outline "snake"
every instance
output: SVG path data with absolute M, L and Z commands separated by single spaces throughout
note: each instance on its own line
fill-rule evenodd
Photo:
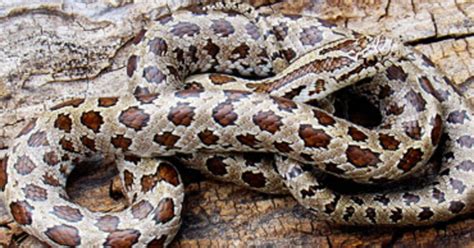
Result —
M 301 15 L 265 14 L 241 2 L 224 2 L 212 5 L 187 7 L 161 17 L 139 32 L 131 42 L 132 51 L 128 58 L 123 82 L 131 93 L 126 95 L 73 98 L 54 105 L 27 124 L 14 140 L 6 160 L 5 203 L 14 220 L 28 233 L 52 246 L 125 247 L 139 246 L 160 247 L 169 245 L 179 229 L 184 191 L 182 180 L 175 166 L 176 159 L 213 177 L 267 193 L 290 193 L 300 203 L 320 218 L 342 225 L 386 225 L 390 226 L 427 225 L 448 220 L 472 212 L 474 195 L 473 187 L 474 163 L 471 155 L 474 148 L 474 124 L 472 107 L 448 78 L 441 73 L 427 57 L 391 39 L 381 36 L 368 36 L 335 26 L 321 19 Z M 68 175 L 84 162 L 102 162 L 111 160 L 116 162 L 129 207 L 117 212 L 94 212 L 71 201 L 65 190 Z M 375 127 L 368 128 L 334 115 L 331 98 L 334 92 L 351 86 L 355 92 L 366 97 L 378 107 L 383 116 L 381 123 Z M 332 189 L 313 172 L 327 173 L 334 180 L 346 180 L 359 184 L 375 186 L 407 181 L 436 166 L 437 161 L 440 167 L 433 179 L 418 188 L 353 194 L 340 193 Z

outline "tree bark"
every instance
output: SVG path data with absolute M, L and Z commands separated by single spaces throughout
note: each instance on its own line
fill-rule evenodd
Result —
M 11 3 L 0 1 L 0 68 L 0 164 L 16 134 L 31 118 L 45 110 L 54 102 L 70 96 L 94 96 L 125 93 L 127 87 L 121 79 L 125 73 L 125 64 L 133 36 L 157 17 L 175 9 L 181 4 L 186 5 L 197 1 L 183 0 L 176 4 L 147 1 L 133 4 L 125 0 L 101 0 L 76 2 L 52 0 L 48 3 L 24 0 Z M 291 196 L 273 196 L 256 193 L 228 184 L 204 180 L 191 171 L 183 171 L 187 184 L 182 228 L 173 242 L 172 247 L 213 246 L 291 246 L 295 245 L 323 247 L 474 247 L 474 214 L 454 221 L 429 227 L 388 229 L 374 228 L 346 228 L 334 227 L 318 220 L 295 202 Z M 450 78 L 466 90 L 472 90 L 474 79 L 474 3 L 469 0 L 433 0 L 428 2 L 423 0 L 400 1 L 380 0 L 315 1 L 305 0 L 284 1 L 251 0 L 252 4 L 267 12 L 301 13 L 322 18 L 366 34 L 380 34 L 399 39 L 427 55 Z M 111 198 L 110 185 L 117 185 L 114 166 L 106 166 L 93 175 L 84 175 L 71 179 L 69 194 L 76 201 L 93 209 L 103 211 L 120 209 L 126 205 L 123 199 Z M 22 232 L 2 206 L 0 210 L 0 244 L 7 246 L 35 247 L 39 245 L 38 241 Z

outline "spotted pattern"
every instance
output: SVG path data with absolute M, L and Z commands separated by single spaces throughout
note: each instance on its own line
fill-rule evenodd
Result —
M 131 207 L 131 210 L 133 217 L 141 220 L 147 217 L 152 210 L 153 210 L 153 206 L 148 202 L 144 200 L 141 201 Z
M 95 111 L 90 111 L 82 114 L 81 119 L 81 123 L 96 133 L 98 133 L 100 129 L 100 127 L 104 122 L 102 117 L 99 112 Z
M 69 206 L 54 206 L 53 209 L 52 213 L 58 217 L 69 222 L 77 222 L 82 220 L 83 219 L 83 215 L 81 213 L 79 209 L 76 209 Z
M 237 113 L 234 112 L 234 108 L 232 104 L 229 102 L 225 102 L 220 104 L 213 109 L 213 116 L 214 120 L 222 126 L 224 127 L 230 125 L 234 125 L 235 122 L 238 117 Z
M 213 131 L 207 129 L 203 131 L 201 131 L 198 135 L 198 136 L 202 143 L 208 146 L 212 145 L 216 145 L 218 140 L 219 140 L 219 136 L 215 135 Z
M 47 236 L 58 245 L 71 246 L 77 246 L 81 244 L 81 238 L 79 235 L 79 231 L 74 227 L 69 225 L 63 224 L 64 225 L 60 225 L 49 228 L 45 231 L 46 236 Z
M 68 133 L 71 131 L 72 127 L 72 121 L 70 117 L 66 114 L 60 114 L 55 121 L 54 126 L 55 127 Z
M 125 76 L 130 83 L 131 95 L 101 97 L 77 98 L 62 102 L 26 125 L 16 138 L 6 160 L 1 162 L 0 183 L 5 189 L 7 206 L 14 219 L 27 231 L 50 245 L 126 247 L 136 246 L 159 247 L 168 245 L 179 227 L 183 187 L 178 171 L 163 158 L 173 157 L 184 161 L 199 157 L 196 167 L 207 174 L 257 190 L 272 193 L 291 193 L 299 202 L 321 218 L 340 224 L 385 225 L 423 225 L 446 220 L 472 211 L 469 200 L 473 186 L 474 161 L 471 157 L 474 146 L 473 113 L 460 93 L 436 68 L 427 58 L 385 37 L 372 37 L 341 29 L 323 20 L 295 15 L 264 15 L 244 4 L 224 3 L 186 9 L 160 17 L 149 27 L 140 31 L 131 42 L 132 52 L 126 61 Z M 61 192 L 70 173 L 81 161 L 103 155 L 116 157 L 125 190 L 131 201 L 129 207 L 116 213 L 95 213 L 68 201 Z M 333 191 L 311 173 L 315 170 L 338 177 L 369 184 L 382 184 L 415 175 L 426 167 L 432 167 L 430 160 L 438 143 L 443 143 L 441 171 L 434 181 L 420 188 L 380 193 L 375 192 L 347 195 Z M 305 102 L 324 107 L 326 96 L 353 83 L 355 92 L 369 97 L 369 101 L 379 100 L 378 106 L 383 116 L 380 126 L 369 129 L 334 116 L 330 107 L 319 109 L 308 106 Z M 192 75 L 210 72 L 217 74 Z
M 174 216 L 175 215 L 174 210 L 174 204 L 172 199 L 170 198 L 165 198 L 160 201 L 155 211 L 154 215 L 153 220 L 158 223 L 166 223 L 170 221 Z
M 105 244 L 104 242 L 104 247 L 131 247 L 138 242 L 139 236 L 140 238 L 140 233 L 138 230 L 128 229 L 126 230 L 119 230 L 111 232 L 107 238 Z
M 178 105 L 172 108 L 171 109 L 169 114 L 168 115 L 168 120 L 170 120 L 173 124 L 177 126 L 181 125 L 186 126 L 190 126 L 193 119 L 194 113 L 193 114 L 194 107 L 189 106 L 189 104 L 182 104 L 178 103 Z
M 31 160 L 28 156 L 24 155 L 25 156 L 21 156 L 14 165 L 14 167 L 19 174 L 22 175 L 26 175 L 31 173 L 36 167 L 36 165 Z
M 23 201 L 19 202 L 14 202 L 10 203 L 9 208 L 10 206 L 10 212 L 16 222 L 22 225 L 30 225 L 32 222 L 32 212 L 34 208 L 27 202 L 26 201 Z
M 107 215 L 106 216 L 100 217 L 100 218 L 95 225 L 102 231 L 107 232 L 111 232 L 116 230 L 119 223 L 119 218 L 115 216 Z
M 102 97 L 104 98 L 99 98 L 98 102 L 98 106 L 101 107 L 111 107 L 116 105 L 118 101 L 118 97 Z
M 303 140 L 305 144 L 306 147 L 321 148 L 327 148 L 329 144 L 331 141 L 331 136 L 328 135 L 324 130 L 320 129 L 316 129 L 309 125 L 301 125 L 299 129 L 299 135 Z
M 261 111 L 259 112 L 253 116 L 253 121 L 262 131 L 266 131 L 273 134 L 280 130 L 280 126 L 282 125 L 281 120 L 281 118 L 272 111 Z
M 227 174 L 228 172 L 226 168 L 228 165 L 224 162 L 224 158 L 220 156 L 216 156 L 211 158 L 206 161 L 207 168 L 213 175 L 218 176 L 222 176 Z
M 44 131 L 40 131 L 33 133 L 28 140 L 28 145 L 32 147 L 48 146 L 48 141 L 46 136 L 46 132 Z
M 46 189 L 42 188 L 42 187 L 31 184 L 28 184 L 22 189 L 24 193 L 26 198 L 31 200 L 34 201 L 45 201 L 47 198 L 47 193 Z
M 149 120 L 149 115 L 147 114 L 142 110 L 137 107 L 130 107 L 124 111 L 120 114 L 119 121 L 126 126 L 134 129 L 137 131 L 141 130 L 146 125 Z
M 358 167 L 363 167 L 374 166 L 380 161 L 379 158 L 379 154 L 373 152 L 369 149 L 356 146 L 349 146 L 346 151 L 347 159 L 348 157 L 349 162 Z

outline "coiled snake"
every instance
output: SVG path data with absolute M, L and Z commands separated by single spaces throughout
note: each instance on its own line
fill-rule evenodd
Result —
M 265 192 L 290 192 L 298 201 L 320 217 L 339 224 L 382 225 L 423 225 L 446 220 L 472 211 L 474 162 L 471 154 L 474 148 L 474 122 L 472 108 L 446 77 L 442 76 L 427 58 L 387 38 L 366 36 L 335 27 L 319 19 L 293 15 L 262 15 L 245 5 L 225 4 L 212 7 L 184 9 L 162 17 L 133 40 L 134 53 L 130 55 L 124 80 L 133 94 L 126 96 L 74 99 L 58 104 L 27 125 L 17 137 L 8 155 L 8 179 L 5 190 L 6 203 L 15 220 L 29 233 L 51 245 L 124 247 L 135 245 L 162 246 L 170 243 L 179 228 L 183 188 L 179 174 L 165 157 L 174 156 L 209 175 Z M 92 212 L 69 201 L 64 188 L 67 177 L 79 162 L 103 159 L 115 159 L 131 206 L 121 212 L 111 213 Z M 346 195 L 330 190 L 310 172 L 315 168 L 335 176 L 366 184 L 383 184 L 419 174 L 430 167 L 430 160 L 441 138 L 443 142 L 440 173 L 430 183 L 421 188 L 395 192 Z M 379 126 L 369 129 L 332 115 L 328 96 L 335 91 L 364 80 L 355 90 L 377 104 L 384 118 Z M 271 159 L 258 166 L 246 165 L 262 153 L 274 153 L 275 168 Z M 246 80 L 241 77 L 264 78 L 260 80 Z M 304 102 L 318 105 L 327 109 L 312 107 Z

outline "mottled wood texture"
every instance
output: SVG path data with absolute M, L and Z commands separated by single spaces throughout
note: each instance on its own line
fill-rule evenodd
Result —
M 148 22 L 176 7 L 179 3 L 166 5 L 161 1 L 144 1 L 134 4 L 128 3 L 134 1 L 107 0 L 81 1 L 89 4 L 66 1 L 52 0 L 47 4 L 36 1 L 0 1 L 0 118 L 0 159 L 4 156 L 13 137 L 26 122 L 53 102 L 68 96 L 103 95 L 109 93 L 123 93 L 126 89 L 119 78 L 126 74 L 124 66 L 131 38 Z M 189 171 L 184 174 L 188 181 L 182 228 L 174 243 L 173 247 L 216 246 L 289 246 L 298 245 L 320 247 L 474 247 L 474 217 L 469 216 L 457 221 L 432 227 L 395 229 L 365 228 L 337 228 L 318 221 L 289 196 L 270 196 L 248 191 L 231 185 L 207 181 Z M 474 80 L 474 4 L 469 0 L 402 0 L 292 1 L 283 2 L 263 0 L 255 0 L 251 3 L 266 11 L 283 11 L 318 16 L 364 33 L 385 35 L 398 38 L 426 54 L 458 84 L 471 85 Z M 120 209 L 123 205 L 113 166 L 108 166 L 93 175 L 81 175 L 70 181 L 69 193 L 75 200 L 96 210 L 109 210 Z M 37 247 L 39 242 L 23 233 L 1 207 L 0 212 L 0 244 L 6 246 Z M 181 0 L 176 2 L 196 2 L 192 0 Z M 464 89 L 473 91 L 472 86 Z

